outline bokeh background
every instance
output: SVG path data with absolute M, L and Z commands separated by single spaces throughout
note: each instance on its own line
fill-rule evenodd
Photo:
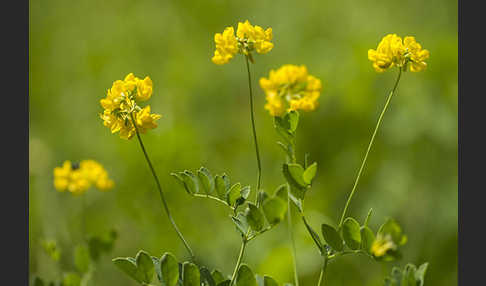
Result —
M 378 135 L 349 213 L 362 221 L 371 207 L 374 211 L 370 224 L 376 230 L 386 217 L 397 218 L 409 238 L 402 261 L 378 264 L 365 257 L 342 257 L 328 266 L 328 285 L 380 285 L 393 266 L 430 262 L 426 285 L 457 285 L 457 89 L 458 63 L 457 2 L 449 0 L 413 1 L 245 1 L 211 0 L 205 1 L 48 0 L 30 1 L 29 62 L 30 113 L 29 272 L 50 279 L 56 278 L 59 272 L 73 270 L 73 247 L 81 241 L 81 199 L 53 189 L 53 169 L 67 159 L 74 161 L 90 158 L 102 162 L 117 184 L 111 192 L 102 193 L 94 189 L 86 193 L 86 235 L 102 235 L 115 227 L 119 237 L 111 254 L 103 256 L 91 285 L 137 285 L 112 265 L 111 257 L 134 256 L 140 248 L 158 256 L 168 250 L 181 260 L 186 259 L 186 253 L 162 211 L 156 188 L 136 140 L 125 141 L 110 133 L 98 116 L 102 109 L 99 102 L 113 82 L 131 72 L 140 77 L 149 75 L 154 83 L 154 94 L 150 102 L 153 111 L 163 115 L 158 128 L 143 136 L 177 222 L 203 264 L 230 274 L 238 255 L 240 240 L 225 208 L 212 201 L 189 197 L 169 173 L 173 171 L 192 170 L 205 166 L 214 173 L 226 172 L 234 182 L 255 185 L 256 169 L 249 117 L 248 90 L 244 59 L 240 56 L 223 66 L 216 66 L 210 60 L 214 51 L 214 33 L 248 18 L 252 24 L 273 28 L 275 47 L 269 54 L 255 56 L 256 64 L 252 65 L 257 125 L 263 163 L 263 187 L 270 193 L 284 181 L 279 168 L 284 157 L 277 145 L 271 118 L 263 108 L 265 100 L 257 80 L 283 64 L 306 64 L 310 73 L 320 78 L 324 87 L 316 112 L 302 114 L 297 140 L 297 154 L 301 161 L 306 152 L 319 166 L 315 184 L 306 197 L 306 211 L 310 222 L 317 230 L 323 221 L 337 223 L 379 113 L 396 77 L 396 70 L 377 75 L 367 58 L 367 49 L 375 47 L 385 34 L 412 35 L 431 53 L 426 72 L 405 73 Z M 292 282 L 292 264 L 285 223 L 250 243 L 244 259 L 257 273 L 271 275 L 281 282 Z M 302 285 L 316 285 L 321 260 L 301 221 L 293 217 L 298 254 L 297 261 Z M 59 268 L 44 252 L 41 246 L 42 239 L 55 239 L 63 251 Z

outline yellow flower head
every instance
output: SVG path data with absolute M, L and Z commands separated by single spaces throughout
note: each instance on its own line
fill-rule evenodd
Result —
M 239 21 L 235 37 L 234 27 L 227 27 L 222 34 L 216 32 L 215 37 L 216 49 L 212 61 L 216 64 L 221 65 L 226 63 L 233 58 L 236 53 L 238 53 L 251 56 L 250 52 L 255 51 L 260 54 L 265 54 L 272 50 L 274 45 L 271 41 L 273 37 L 272 28 L 269 28 L 265 30 L 261 27 L 256 25 L 252 26 L 247 19 L 244 23 L 240 22 Z
M 322 88 L 322 84 L 320 80 L 312 75 L 309 75 L 305 65 L 298 66 L 294 65 L 284 65 L 277 70 L 271 70 L 268 78 L 264 77 L 260 79 L 260 85 L 266 95 L 267 102 L 265 107 L 272 116 L 281 116 L 287 112 L 293 110 L 311 111 L 316 109 L 318 105 L 318 101 Z
M 58 167 L 54 168 L 54 185 L 57 190 L 61 192 L 68 191 L 74 195 L 78 195 L 82 194 L 86 191 L 94 184 L 99 190 L 109 190 L 114 186 L 114 182 L 108 177 L 108 174 L 101 164 L 93 160 L 83 160 L 78 164 L 73 164 L 68 160 L 63 163 L 62 167 Z
M 428 50 L 422 49 L 421 45 L 415 41 L 414 37 L 407 36 L 403 39 L 395 34 L 389 34 L 384 37 L 378 45 L 376 50 L 372 49 L 368 50 L 368 59 L 373 62 L 374 69 L 378 72 L 383 72 L 387 69 L 395 65 L 406 70 L 408 66 L 411 72 L 416 72 L 421 71 L 425 69 L 427 65 L 426 65 L 425 60 L 429 58 L 430 54 Z
M 391 235 L 388 234 L 383 236 L 384 235 L 379 234 L 373 242 L 371 248 L 371 253 L 376 257 L 381 257 L 385 255 L 389 250 L 395 250 L 397 249 L 397 245 L 393 242 Z
M 162 117 L 157 114 L 147 114 L 147 109 L 150 113 L 150 107 L 148 106 L 143 109 L 136 103 L 150 99 L 153 91 L 153 84 L 151 79 L 147 76 L 142 80 L 130 73 L 126 76 L 124 80 L 116 80 L 107 92 L 107 96 L 99 101 L 104 110 L 100 116 L 105 126 L 109 128 L 112 133 L 119 133 L 120 138 L 129 139 L 133 137 L 136 133 L 132 120 L 132 114 L 136 121 L 140 121 L 136 118 L 141 111 L 145 119 L 144 123 L 136 124 L 140 132 L 145 133 L 147 130 L 155 128 L 157 126 L 154 121 Z M 151 122 L 149 124 L 146 118 L 150 118 Z

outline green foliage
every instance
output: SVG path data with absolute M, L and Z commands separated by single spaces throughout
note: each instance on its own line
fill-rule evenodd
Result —
M 343 241 L 338 232 L 331 226 L 326 224 L 322 224 L 321 227 L 321 231 L 324 238 L 324 239 L 329 246 L 336 251 L 342 251 L 343 249 Z
M 88 238 L 88 246 L 90 257 L 93 261 L 98 261 L 102 254 L 107 254 L 111 252 L 113 248 L 118 235 L 116 230 L 111 230 L 107 235 L 101 236 L 92 236 Z
M 249 224 L 248 226 L 247 218 L 243 213 L 239 212 L 236 216 L 232 216 L 231 218 L 235 225 L 236 225 L 237 229 L 241 234 L 242 236 L 246 236 L 247 235 Z
M 263 203 L 263 211 L 267 220 L 269 224 L 273 225 L 278 223 L 284 219 L 285 214 L 287 210 L 287 206 L 286 202 L 281 199 L 280 197 L 274 196 L 274 197 L 270 198 Z
M 59 261 L 61 254 L 61 250 L 58 246 L 56 241 L 54 240 L 45 240 L 41 242 L 43 248 L 45 252 L 51 259 L 55 261 Z
M 89 253 L 89 249 L 84 245 L 77 245 L 74 251 L 74 263 L 76 267 L 76 268 L 79 272 L 84 273 L 88 271 L 91 263 L 91 258 Z
M 65 273 L 63 278 L 62 285 L 63 286 L 80 286 L 81 284 L 81 277 L 76 273 Z
M 141 284 L 145 283 L 146 284 L 150 283 L 152 280 L 154 272 L 154 266 L 153 261 L 149 254 L 142 250 L 137 253 L 136 258 L 129 257 L 123 258 L 119 257 L 112 260 L 115 265 L 123 272 L 129 276 L 133 279 Z
M 182 172 L 172 173 L 170 174 L 177 179 L 185 189 L 187 193 L 193 196 L 206 197 L 206 198 L 215 199 L 220 202 L 224 203 L 236 211 L 236 208 L 244 204 L 250 193 L 250 186 L 246 186 L 242 187 L 241 183 L 236 183 L 231 186 L 229 177 L 225 174 L 213 176 L 207 168 L 201 167 L 197 172 L 197 176 L 190 171 L 186 170 Z M 199 194 L 200 190 L 204 190 L 204 194 Z
M 238 286 L 257 286 L 256 278 L 254 274 L 250 268 L 246 264 L 242 264 L 239 268 L 236 277 L 236 281 L 235 285 Z
M 182 270 L 182 274 L 183 286 L 200 286 L 201 280 L 200 276 L 200 272 L 198 268 L 194 263 L 185 261 L 183 264 Z
M 351 249 L 355 250 L 359 249 L 361 245 L 361 241 L 360 226 L 358 222 L 354 219 L 349 217 L 344 221 L 342 231 L 343 238 L 347 246 Z
M 200 183 L 201 182 L 203 189 L 205 192 L 205 193 L 209 195 L 213 193 L 214 192 L 215 184 L 214 180 L 209 170 L 204 167 L 201 167 L 197 172 Z
M 215 270 L 212 271 L 211 274 L 215 283 L 217 284 L 215 285 L 218 285 L 222 282 L 226 280 L 224 276 L 220 271 L 215 269 Z
M 402 230 L 400 226 L 394 219 L 390 218 L 388 218 L 385 222 L 385 223 L 381 225 L 378 231 L 378 234 L 383 236 L 390 235 L 392 238 L 393 242 L 397 244 L 398 245 L 402 245 L 406 243 L 407 241 L 407 236 L 403 234 Z
M 216 282 L 214 280 L 211 273 L 206 267 L 203 266 L 200 268 L 201 280 L 202 285 L 207 286 L 216 286 Z
M 363 226 L 360 228 L 361 238 L 361 249 L 365 250 L 368 254 L 371 254 L 371 250 L 373 243 L 375 239 L 375 235 L 372 230 L 368 227 L 367 226 Z
M 393 266 L 392 272 L 390 276 L 385 277 L 384 282 L 384 286 L 423 286 L 424 284 L 426 272 L 428 267 L 428 263 L 421 264 L 418 269 L 415 265 L 410 263 L 405 266 L 403 270 Z
M 163 286 L 174 286 L 177 284 L 179 277 L 179 268 L 178 263 L 175 257 L 170 253 L 164 253 L 161 258 L 159 263 L 160 267 L 160 275 L 158 275 L 158 278 L 160 282 L 161 282 Z
M 251 228 L 255 231 L 260 231 L 264 226 L 265 222 L 265 218 L 261 210 L 255 205 L 251 203 L 248 203 L 248 207 L 245 214 L 248 223 Z

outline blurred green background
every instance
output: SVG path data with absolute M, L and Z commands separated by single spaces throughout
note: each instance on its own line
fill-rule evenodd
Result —
M 30 2 L 29 62 L 30 114 L 29 272 L 53 280 L 60 270 L 44 253 L 40 243 L 44 239 L 55 239 L 62 249 L 61 271 L 73 270 L 73 247 L 81 241 L 81 198 L 54 191 L 52 170 L 66 160 L 77 161 L 90 158 L 102 163 L 115 181 L 116 187 L 106 194 L 93 189 L 86 193 L 86 234 L 102 235 L 114 227 L 120 235 L 111 254 L 103 256 L 91 285 L 137 285 L 112 265 L 111 257 L 134 256 L 140 248 L 158 256 L 168 250 L 181 260 L 186 259 L 186 253 L 161 208 L 156 188 L 136 140 L 125 141 L 110 133 L 98 116 L 102 109 L 99 102 L 113 82 L 131 72 L 140 77 L 150 76 L 154 83 L 154 94 L 149 102 L 153 111 L 163 115 L 158 127 L 142 137 L 161 180 L 175 219 L 202 263 L 230 275 L 239 252 L 240 240 L 225 208 L 212 201 L 189 197 L 169 173 L 173 171 L 192 170 L 205 166 L 214 173 L 226 172 L 234 182 L 254 185 L 257 173 L 249 117 L 248 90 L 244 58 L 239 56 L 226 65 L 218 67 L 210 61 L 214 51 L 214 34 L 247 19 L 253 24 L 273 28 L 275 47 L 269 54 L 255 56 L 256 62 L 252 67 L 257 122 L 263 169 L 263 187 L 270 193 L 284 181 L 279 168 L 285 157 L 275 143 L 277 139 L 271 118 L 263 108 L 265 99 L 257 80 L 283 64 L 306 64 L 310 73 L 323 81 L 320 106 L 315 112 L 302 114 L 297 140 L 297 154 L 301 161 L 306 151 L 319 166 L 315 184 L 306 197 L 306 213 L 315 229 L 324 221 L 337 223 L 380 111 L 396 77 L 396 70 L 377 75 L 367 58 L 367 49 L 375 47 L 385 34 L 412 35 L 431 53 L 426 72 L 405 73 L 378 135 L 349 213 L 362 221 L 370 207 L 375 210 L 370 225 L 376 230 L 387 216 L 397 219 L 409 238 L 402 261 L 378 264 L 365 257 L 341 257 L 328 266 L 328 285 L 380 285 L 393 265 L 430 263 L 425 285 L 457 285 L 457 78 L 458 66 L 457 1 L 445 1 L 249 1 L 210 0 L 204 1 L 47 0 Z M 271 275 L 282 283 L 292 281 L 292 264 L 285 223 L 249 244 L 244 260 L 258 273 Z M 297 261 L 301 285 L 316 285 L 321 259 L 300 220 L 293 218 L 298 254 Z

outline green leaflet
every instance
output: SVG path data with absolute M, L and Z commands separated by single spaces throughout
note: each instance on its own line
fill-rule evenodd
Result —
M 251 269 L 245 264 L 242 264 L 239 268 L 237 273 L 235 285 L 238 286 L 257 286 L 257 284 L 255 276 Z
M 200 286 L 201 281 L 200 277 L 200 273 L 198 267 L 194 264 L 190 262 L 184 262 L 182 268 L 182 274 L 183 286 Z
M 332 248 L 337 251 L 342 251 L 343 249 L 343 241 L 340 236 L 338 232 L 331 226 L 326 224 L 322 224 L 321 227 L 321 231 L 325 241 Z
M 358 222 L 354 219 L 350 217 L 349 217 L 345 219 L 345 220 L 342 227 L 342 232 L 343 238 L 347 246 L 351 249 L 356 250 L 360 248 L 361 244 L 361 239 L 360 226 Z

